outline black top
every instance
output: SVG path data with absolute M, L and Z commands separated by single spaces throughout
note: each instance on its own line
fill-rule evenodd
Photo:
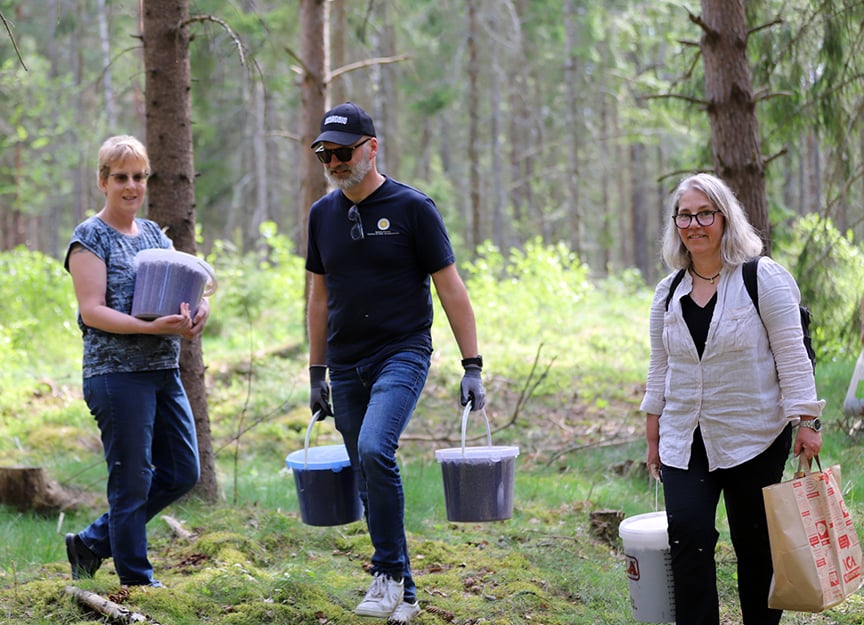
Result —
M 700 358 L 701 359 L 707 339 L 710 324 L 717 300 L 716 291 L 704 308 L 697 305 L 693 300 L 689 294 L 681 298 L 682 314 L 690 332 Z
M 388 178 L 379 188 L 357 205 L 363 236 L 352 238 L 351 233 L 354 224 L 347 215 L 353 204 L 339 189 L 318 200 L 310 209 L 306 269 L 325 276 L 328 292 L 327 365 L 335 369 L 347 369 L 368 365 L 399 351 L 409 350 L 432 353 L 431 330 L 433 312 L 429 276 L 454 262 L 455 258 L 444 223 L 433 201 L 420 191 Z

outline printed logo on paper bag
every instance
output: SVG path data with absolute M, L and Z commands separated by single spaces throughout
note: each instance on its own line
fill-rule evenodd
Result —
M 829 540 L 828 524 L 826 520 L 820 520 L 815 524 L 818 535 L 818 538 L 823 544 L 828 542 Z
M 860 576 L 861 572 L 859 565 L 855 560 L 854 556 L 848 555 L 843 561 L 845 571 L 844 574 L 844 580 L 847 584 Z
M 630 580 L 636 581 L 640 581 L 640 575 L 639 564 L 638 559 L 632 556 L 625 554 L 626 558 L 626 563 L 627 575 Z

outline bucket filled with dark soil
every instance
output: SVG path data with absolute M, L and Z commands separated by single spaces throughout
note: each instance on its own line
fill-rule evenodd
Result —
M 515 446 L 492 446 L 489 422 L 484 410 L 479 411 L 483 417 L 486 428 L 487 446 L 465 446 L 466 425 L 470 410 L 470 403 L 463 412 L 461 447 L 435 450 L 436 460 L 441 464 L 447 520 L 457 522 L 482 522 L 504 520 L 512 517 L 515 470 L 515 461 L 520 449 Z
M 316 412 L 309 425 L 303 449 L 290 453 L 286 458 L 286 466 L 292 471 L 297 494 L 301 519 L 305 524 L 313 526 L 331 526 L 347 524 L 359 520 L 362 515 L 362 504 L 355 472 L 351 469 L 350 460 L 344 444 L 309 447 L 310 434 L 318 416 Z

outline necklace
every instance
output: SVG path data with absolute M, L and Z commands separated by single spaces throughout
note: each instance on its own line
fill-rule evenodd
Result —
M 710 277 L 703 276 L 697 272 L 693 266 L 691 266 L 690 269 L 691 272 L 698 277 L 710 283 L 710 284 L 714 284 L 716 279 L 720 276 L 722 269 L 712 276 Z

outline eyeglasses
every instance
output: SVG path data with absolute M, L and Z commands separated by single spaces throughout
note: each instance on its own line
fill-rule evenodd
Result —
M 353 157 L 353 151 L 371 140 L 371 136 L 363 141 L 353 146 L 341 147 L 333 149 L 324 148 L 322 143 L 314 152 L 320 162 L 327 165 L 331 160 L 332 156 L 336 156 L 339 161 L 344 163 L 350 161 Z
M 115 179 L 118 183 L 122 184 L 126 184 L 130 179 L 130 175 L 126 173 L 117 173 L 113 174 L 109 174 L 109 176 Z M 131 179 L 136 183 L 140 183 L 146 181 L 149 177 L 149 173 L 144 172 L 142 173 L 136 173 L 131 175 Z
M 698 225 L 705 227 L 711 226 L 715 222 L 716 214 L 721 212 L 719 209 L 702 211 L 694 214 L 686 213 L 679 213 L 673 216 L 673 219 L 676 225 L 680 229 L 687 229 L 691 224 L 694 217 Z
M 351 239 L 355 241 L 361 240 L 365 238 L 362 221 L 358 209 L 356 205 L 352 205 L 348 212 L 348 218 L 353 224 L 350 231 Z

